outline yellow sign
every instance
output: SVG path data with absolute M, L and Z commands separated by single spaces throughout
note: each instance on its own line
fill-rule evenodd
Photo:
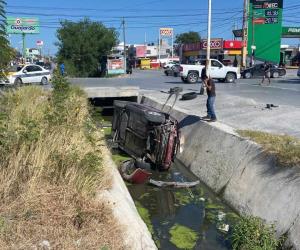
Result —
M 226 55 L 241 55 L 242 53 L 242 51 L 240 50 L 225 50 L 224 53 Z
M 151 69 L 150 60 L 149 58 L 145 58 L 141 59 L 141 61 L 140 68 L 143 69 Z

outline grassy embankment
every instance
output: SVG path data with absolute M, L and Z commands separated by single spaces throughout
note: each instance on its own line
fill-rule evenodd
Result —
M 279 135 L 262 132 L 258 131 L 244 130 L 238 130 L 238 132 L 241 136 L 246 137 L 254 141 L 259 144 L 268 152 L 274 155 L 281 166 L 293 167 L 295 166 L 300 167 L 300 140 L 296 138 L 290 136 L 284 135 Z
M 123 247 L 119 225 L 114 221 L 110 207 L 105 201 L 100 201 L 95 198 L 96 193 L 110 187 L 110 173 L 102 158 L 104 136 L 97 131 L 89 113 L 89 108 L 86 97 L 80 89 L 70 87 L 64 79 L 57 77 L 54 81 L 55 88 L 51 93 L 34 86 L 24 87 L 14 91 L 7 91 L 0 99 L 0 194 L 1 198 L 0 211 L 0 249 L 30 249 L 41 248 L 50 246 L 51 249 L 119 249 Z

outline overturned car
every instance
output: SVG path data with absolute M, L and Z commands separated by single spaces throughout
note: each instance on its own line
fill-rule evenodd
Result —
M 138 161 L 148 163 L 154 168 L 161 170 L 168 170 L 170 167 L 179 149 L 180 141 L 179 129 L 177 120 L 173 118 L 168 114 L 152 107 L 143 104 L 121 101 L 115 101 L 114 106 L 114 115 L 112 125 L 112 129 L 113 137 L 119 148 Z

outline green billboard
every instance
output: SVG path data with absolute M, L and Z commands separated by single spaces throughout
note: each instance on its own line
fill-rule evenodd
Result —
M 268 61 L 276 63 L 279 63 L 280 59 L 280 50 L 282 31 L 282 14 L 283 0 L 250 0 L 249 8 L 248 31 L 248 55 L 254 55 L 254 59 L 255 58 L 259 60 Z
M 39 19 L 37 18 L 27 18 L 23 17 L 21 18 L 11 17 L 7 17 L 7 33 L 10 34 L 36 34 L 40 33 L 40 28 Z
M 282 30 L 282 37 L 287 38 L 300 38 L 300 27 L 283 27 Z

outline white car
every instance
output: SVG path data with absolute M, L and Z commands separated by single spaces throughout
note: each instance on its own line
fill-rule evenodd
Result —
M 8 74 L 7 76 L 7 80 L 3 83 L 6 84 L 11 85 L 15 84 L 18 85 L 30 83 L 39 83 L 43 85 L 48 84 L 49 81 L 51 81 L 51 75 L 49 70 L 47 70 L 40 66 L 32 64 L 28 64 L 30 65 L 19 66 L 15 66 L 17 67 L 11 69 Z
M 178 64 L 178 62 L 174 61 L 172 61 L 168 63 L 163 66 L 164 69 L 166 69 L 170 68 L 176 64 Z
M 241 76 L 240 71 L 238 67 L 232 67 L 223 65 L 220 61 L 213 59 L 211 59 L 210 75 L 213 79 L 217 79 L 221 81 L 225 81 L 231 83 L 235 81 L 236 79 L 240 79 Z M 186 83 L 196 83 L 201 75 L 202 70 L 205 66 L 205 60 L 204 60 L 199 63 L 201 64 L 193 65 L 189 65 L 181 64 L 179 68 L 182 81 Z

